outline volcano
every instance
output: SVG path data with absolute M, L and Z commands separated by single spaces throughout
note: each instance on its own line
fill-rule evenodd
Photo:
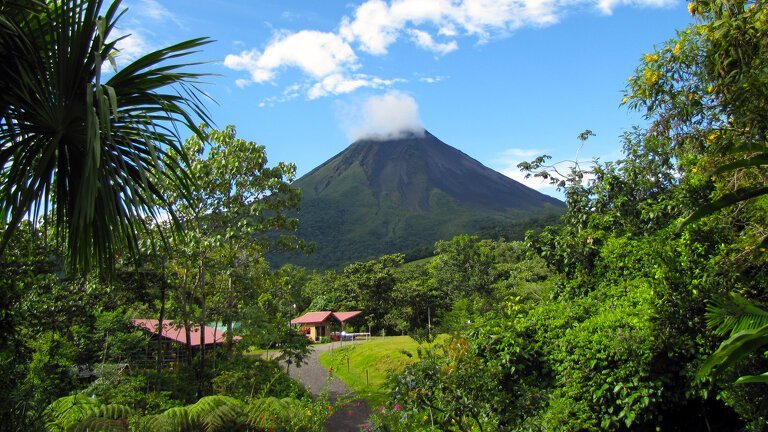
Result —
M 457 149 L 446 144 L 425 130 L 423 134 L 413 134 L 390 140 L 360 140 L 297 180 L 294 185 L 302 190 L 302 207 L 298 216 L 300 225 L 299 234 L 303 239 L 316 242 L 316 253 L 306 257 L 291 255 L 287 262 L 315 268 L 335 267 L 349 262 L 374 258 L 386 254 L 431 247 L 437 240 L 448 239 L 456 235 L 474 233 L 482 226 L 509 224 L 563 213 L 566 207 L 561 201 L 533 190 L 489 168 Z

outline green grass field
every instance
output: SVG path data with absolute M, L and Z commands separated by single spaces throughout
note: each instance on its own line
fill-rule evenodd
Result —
M 417 349 L 419 345 L 415 340 L 408 336 L 375 338 L 368 341 L 342 347 L 321 354 L 320 363 L 327 368 L 333 368 L 334 375 L 340 379 L 354 390 L 357 397 L 365 398 L 371 407 L 375 407 L 384 403 L 388 398 L 385 384 L 388 373 L 402 371 L 404 367 L 418 359 Z M 439 341 L 445 340 L 440 336 Z

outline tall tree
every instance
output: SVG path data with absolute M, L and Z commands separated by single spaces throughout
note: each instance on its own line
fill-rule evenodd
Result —
M 185 228 L 185 236 L 179 236 L 174 245 L 176 254 L 174 266 L 177 270 L 178 297 L 188 327 L 194 314 L 196 323 L 202 326 L 212 320 L 210 308 L 212 300 L 227 326 L 227 337 L 231 348 L 232 324 L 237 318 L 244 300 L 254 300 L 258 297 L 253 291 L 262 284 L 258 279 L 263 277 L 267 269 L 263 257 L 268 248 L 277 247 L 301 249 L 304 245 L 292 233 L 296 231 L 299 222 L 287 214 L 299 206 L 299 191 L 291 186 L 295 173 L 294 164 L 281 162 L 269 168 L 265 148 L 257 143 L 237 137 L 235 126 L 229 126 L 220 131 L 203 124 L 200 136 L 192 136 L 184 144 L 181 150 L 189 163 L 189 174 L 195 185 L 188 200 L 174 188 L 167 191 L 169 197 L 174 200 L 174 208 Z M 205 363 L 205 341 L 201 339 L 201 364 Z M 199 315 L 194 310 L 194 306 L 199 306 Z

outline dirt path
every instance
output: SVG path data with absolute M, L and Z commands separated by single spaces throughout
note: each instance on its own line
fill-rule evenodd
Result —
M 313 396 L 317 396 L 328 386 L 329 378 L 329 371 L 320 364 L 319 358 L 320 354 L 327 351 L 331 348 L 331 344 L 320 344 L 311 346 L 311 352 L 302 366 L 298 368 L 294 366 L 290 367 L 289 375 L 294 379 L 303 384 Z M 330 382 L 329 395 L 331 402 L 334 402 L 340 398 L 352 397 L 354 393 L 350 387 L 349 387 L 339 379 L 334 377 Z
M 337 411 L 332 414 L 326 422 L 328 432 L 357 432 L 364 428 L 371 411 L 363 399 L 353 399 L 354 391 L 339 379 L 335 377 L 330 380 L 329 397 L 332 403 L 338 400 L 351 400 L 341 405 Z M 332 347 L 330 343 L 311 346 L 312 351 L 304 364 L 299 368 L 291 367 L 289 375 L 304 385 L 313 396 L 318 396 L 329 384 L 329 371 L 320 364 L 319 358 L 320 354 L 327 351 Z

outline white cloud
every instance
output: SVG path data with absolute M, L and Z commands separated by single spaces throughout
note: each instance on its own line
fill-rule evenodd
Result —
M 151 22 L 153 26 L 157 23 L 171 22 L 181 29 L 186 29 L 183 23 L 171 12 L 156 0 L 138 0 L 138 1 L 126 3 L 128 11 L 118 23 L 125 25 L 114 28 L 109 36 L 111 41 L 121 38 L 116 45 L 117 53 L 115 60 L 118 68 L 122 67 L 147 54 L 159 48 L 158 42 L 154 40 L 154 35 L 147 23 Z
M 350 76 L 342 74 L 334 74 L 324 77 L 323 80 L 311 86 L 308 91 L 307 95 L 310 100 L 329 95 L 336 95 L 350 93 L 360 88 L 368 87 L 369 88 L 381 88 L 388 87 L 397 82 L 402 82 L 402 79 L 387 80 L 362 74 L 357 74 Z
M 141 0 L 133 11 L 144 18 L 156 21 L 170 20 L 174 22 L 178 25 L 180 25 L 180 23 L 172 13 L 158 2 L 155 0 Z
M 115 29 L 112 34 L 112 40 L 123 38 L 117 41 L 116 48 L 117 52 L 114 57 L 118 68 L 126 65 L 146 54 L 150 52 L 154 49 L 146 39 L 140 30 L 134 29 Z
M 240 88 L 244 88 L 252 84 L 253 82 L 249 80 L 245 79 L 236 79 L 235 82 L 236 86 Z
M 595 0 L 595 7 L 601 12 L 606 15 L 611 15 L 614 9 L 622 5 L 638 7 L 666 7 L 675 3 L 671 0 Z
M 444 76 L 428 76 L 426 77 L 422 77 L 418 79 L 419 82 L 423 82 L 428 84 L 432 84 L 440 82 L 446 79 L 446 77 Z
M 448 0 L 396 0 L 389 4 L 382 0 L 369 0 L 355 10 L 354 19 L 344 16 L 340 28 L 340 34 L 348 41 L 358 43 L 363 51 L 376 55 L 386 54 L 389 46 L 397 40 L 401 32 L 410 24 L 430 23 L 435 24 L 445 20 L 447 12 L 451 10 L 453 4 Z
M 362 66 L 355 49 L 376 56 L 386 55 L 391 45 L 399 41 L 408 41 L 423 49 L 444 56 L 459 49 L 458 39 L 470 36 L 484 44 L 495 37 L 505 36 L 523 27 L 541 27 L 557 24 L 569 10 L 589 8 L 610 15 L 614 9 L 622 5 L 641 7 L 661 7 L 673 4 L 675 0 L 367 0 L 355 8 L 351 16 L 342 16 L 336 33 L 305 30 L 289 33 L 281 32 L 261 51 L 254 49 L 226 56 L 224 65 L 232 69 L 247 71 L 252 82 L 261 83 L 273 81 L 281 69 L 289 67 L 298 68 L 315 82 L 307 88 L 309 99 L 329 95 L 348 93 L 363 87 L 373 87 L 373 81 L 355 74 Z M 142 0 L 148 3 L 156 3 L 156 0 Z
M 299 68 L 306 74 L 316 79 L 321 79 L 329 75 L 347 70 L 353 70 L 357 68 L 357 58 L 351 47 L 338 34 L 304 30 L 297 33 L 280 34 L 261 52 L 255 49 L 242 52 L 238 55 L 228 54 L 223 62 L 225 66 L 235 70 L 241 70 L 249 72 L 251 79 L 257 83 L 262 83 L 272 80 L 276 75 L 276 71 L 281 68 L 290 66 Z
M 411 96 L 397 91 L 391 91 L 382 95 L 370 97 L 364 101 L 361 107 L 351 110 L 346 110 L 356 114 L 349 116 L 349 112 L 344 113 L 344 121 L 347 125 L 347 133 L 350 139 L 355 140 L 364 138 L 373 139 L 389 139 L 412 134 L 423 135 L 424 128 L 419 118 L 418 105 Z
M 412 29 L 408 31 L 414 42 L 420 47 L 433 52 L 444 55 L 449 53 L 458 49 L 458 45 L 455 40 L 445 43 L 437 43 L 430 34 L 421 30 Z
M 546 153 L 544 150 L 530 149 L 511 148 L 500 153 L 496 160 L 494 165 L 498 167 L 497 170 L 508 177 L 536 190 L 551 190 L 555 187 L 550 183 L 550 180 L 532 176 L 526 179 L 526 173 L 522 172 L 517 166 L 520 162 L 528 162 Z M 586 184 L 595 180 L 596 176 L 590 172 L 591 160 L 579 160 L 578 151 L 575 157 L 575 161 L 569 159 L 563 160 L 555 159 L 556 161 L 551 160 L 546 163 L 550 166 L 547 169 L 554 178 L 560 179 L 564 179 L 566 175 L 570 174 L 573 167 L 577 165 L 584 170 L 582 182 Z
M 264 99 L 260 101 L 258 106 L 262 108 L 266 106 L 273 106 L 277 103 L 281 103 L 289 101 L 294 99 L 300 96 L 302 92 L 306 90 L 307 85 L 298 84 L 294 84 L 284 89 L 281 95 L 269 97 Z M 248 81 L 250 83 L 252 82 Z

